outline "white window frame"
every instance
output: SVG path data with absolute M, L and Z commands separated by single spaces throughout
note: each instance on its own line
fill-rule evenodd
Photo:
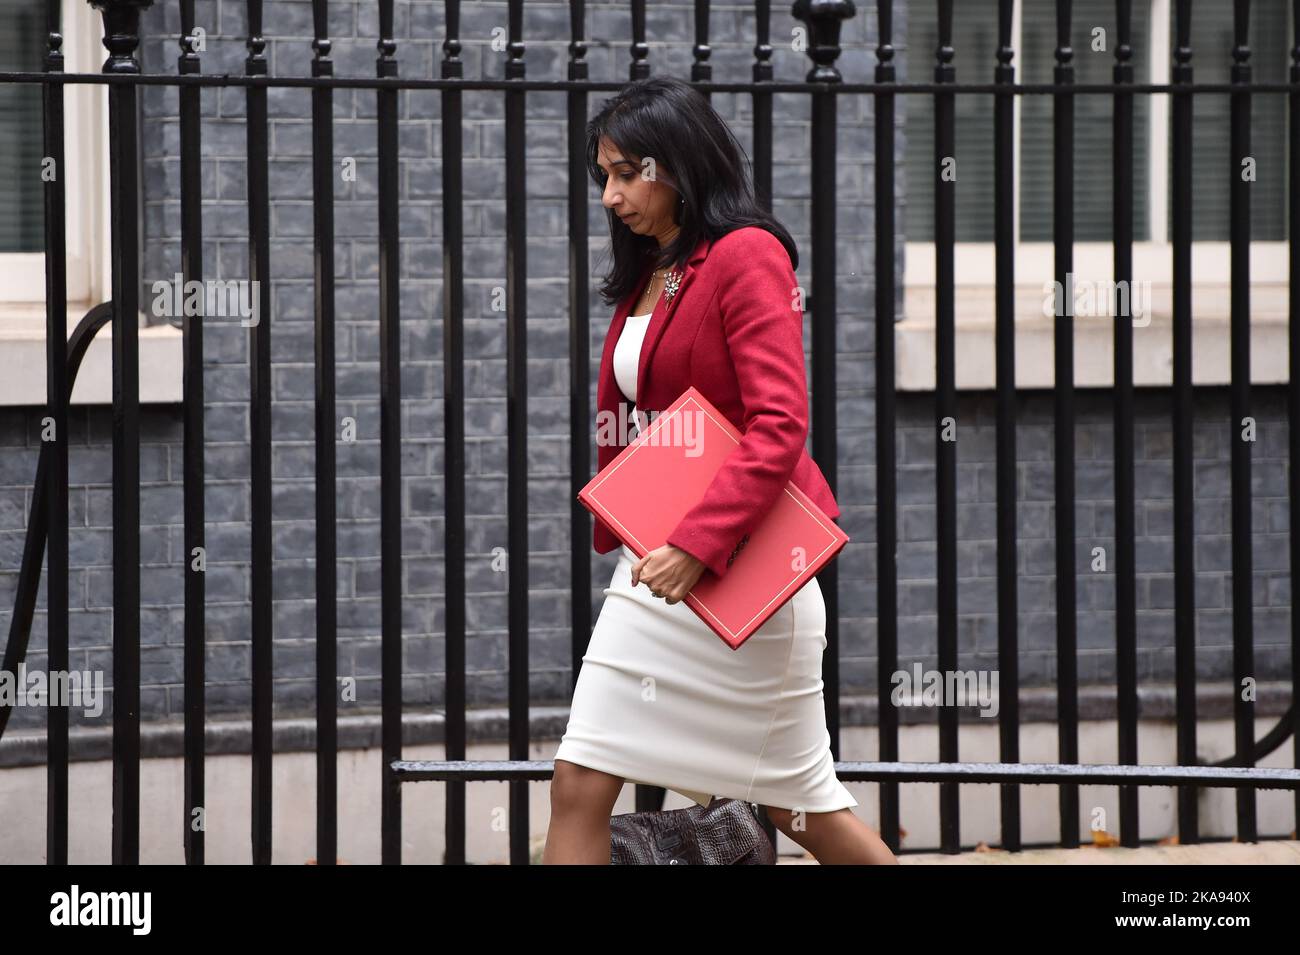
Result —
M 111 297 L 111 263 L 105 252 L 110 240 L 109 165 L 96 159 L 106 155 L 108 136 L 107 91 L 104 85 L 64 83 L 66 192 L 67 295 L 69 303 L 92 305 Z M 102 42 L 102 17 L 84 0 L 62 0 L 64 71 L 71 73 L 99 72 L 106 55 Z M 6 304 L 45 302 L 45 252 L 25 253 L 0 253 L 0 298 Z
M 112 281 L 108 98 L 105 84 L 64 83 L 66 280 L 69 335 L 90 307 L 111 299 Z M 46 366 L 45 252 L 0 254 L 0 407 L 44 405 L 46 400 L 45 370 Z M 181 332 L 170 325 L 147 326 L 141 314 L 140 345 L 140 403 L 174 403 L 181 399 Z M 61 20 L 65 73 L 99 73 L 105 60 L 102 14 L 84 0 L 61 0 Z M 73 404 L 111 404 L 111 328 L 105 327 L 96 337 L 85 355 L 71 399 Z
M 1167 215 L 1169 94 L 1149 94 L 1148 154 L 1151 159 L 1146 184 L 1152 239 L 1133 243 L 1134 281 L 1149 280 L 1157 317 L 1144 327 L 1134 320 L 1134 382 L 1141 387 L 1172 384 L 1172 342 L 1167 316 L 1172 283 L 1172 247 L 1166 232 Z M 1016 387 L 1049 389 L 1054 383 L 1054 320 L 1042 314 L 1045 284 L 1054 280 L 1053 243 L 1020 241 L 1021 96 L 1013 99 L 1013 233 L 1016 238 L 1015 269 Z M 995 243 L 957 242 L 954 249 L 957 388 L 981 390 L 995 388 L 994 349 Z M 896 324 L 896 388 L 906 391 L 932 391 L 935 387 L 935 249 L 933 241 L 904 243 L 904 318 Z M 1230 287 L 1230 244 L 1222 241 L 1192 242 L 1194 350 L 1192 379 L 1196 385 L 1229 383 L 1228 310 Z M 1254 383 L 1289 382 L 1286 340 L 1287 241 L 1251 241 L 1252 340 L 1251 377 Z M 1113 387 L 1113 321 L 1106 317 L 1075 317 L 1075 385 L 1082 387 Z M 1169 44 L 1170 0 L 1144 0 L 1150 7 L 1149 83 L 1169 83 L 1170 51 Z M 1113 283 L 1113 247 L 1110 242 L 1076 242 L 1072 245 L 1075 280 Z M 1022 0 L 1014 0 L 1012 48 L 1021 51 Z

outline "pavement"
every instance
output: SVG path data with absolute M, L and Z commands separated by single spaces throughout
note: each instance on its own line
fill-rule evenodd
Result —
M 904 853 L 899 856 L 900 864 L 909 865 L 1247 865 L 1300 865 L 1300 840 L 1270 840 L 1256 843 L 1222 842 L 1191 845 L 1163 844 L 1132 849 L 1115 846 L 1100 847 L 1090 846 L 1074 849 L 1052 848 L 1030 849 L 1014 852 L 986 847 L 954 855 L 942 853 Z M 812 857 L 780 856 L 777 864 L 818 864 Z

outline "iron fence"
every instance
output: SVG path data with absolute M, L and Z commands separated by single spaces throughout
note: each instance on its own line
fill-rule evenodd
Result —
M 1138 845 L 1138 786 L 1177 786 L 1179 841 L 1197 842 L 1199 787 L 1233 787 L 1238 840 L 1256 840 L 1255 793 L 1260 788 L 1294 789 L 1300 810 L 1300 771 L 1255 764 L 1290 738 L 1300 767 L 1300 716 L 1295 707 L 1256 742 L 1252 701 L 1234 693 L 1235 755 L 1212 766 L 1197 765 L 1194 610 L 1195 501 L 1192 493 L 1192 126 L 1194 97 L 1228 95 L 1231 107 L 1231 430 L 1250 413 L 1250 184 L 1234 172 L 1251 150 L 1250 103 L 1256 95 L 1285 95 L 1290 116 L 1287 221 L 1300 224 L 1300 0 L 1292 3 L 1295 33 L 1288 84 L 1253 83 L 1247 42 L 1250 2 L 1234 0 L 1234 43 L 1230 84 L 1194 84 L 1190 0 L 1174 0 L 1175 35 L 1170 84 L 1135 83 L 1131 47 L 1131 2 L 1116 2 L 1112 84 L 1075 84 L 1070 0 L 1056 0 L 1056 70 L 1051 84 L 1016 84 L 1012 0 L 999 0 L 993 82 L 956 82 L 952 0 L 938 0 L 933 83 L 898 83 L 890 1 L 876 3 L 877 58 L 874 81 L 846 82 L 836 64 L 842 22 L 858 14 L 849 0 L 795 1 L 810 66 L 802 83 L 773 79 L 770 3 L 757 1 L 752 79 L 746 82 L 713 82 L 709 47 L 710 3 L 695 2 L 692 80 L 704 93 L 731 92 L 752 98 L 754 186 L 770 206 L 773 170 L 773 95 L 798 92 L 810 98 L 813 456 L 833 488 L 836 484 L 836 112 L 843 101 L 870 96 L 874 106 L 878 696 L 888 698 L 898 668 L 894 324 L 896 293 L 895 122 L 898 96 L 931 97 L 934 109 L 934 251 L 936 256 L 936 431 L 957 414 L 954 354 L 955 179 L 943 176 L 944 159 L 955 156 L 957 96 L 991 96 L 994 101 L 999 719 L 1001 762 L 962 763 L 958 749 L 958 714 L 952 707 L 939 708 L 940 762 L 901 761 L 896 708 L 881 705 L 878 762 L 837 761 L 841 780 L 880 782 L 881 833 L 895 852 L 899 847 L 899 784 L 941 782 L 940 825 L 944 851 L 961 848 L 958 788 L 963 783 L 1000 783 L 1002 848 L 1022 847 L 1019 786 L 1058 784 L 1061 846 L 1079 846 L 1079 785 L 1100 783 L 1121 789 L 1121 844 Z M 272 860 L 271 338 L 267 91 L 275 87 L 309 87 L 315 251 L 317 859 L 337 858 L 333 97 L 337 89 L 371 90 L 378 104 L 381 459 L 382 861 L 401 862 L 402 783 L 437 779 L 446 785 L 446 863 L 465 862 L 465 785 L 478 779 L 510 782 L 510 858 L 528 861 L 528 784 L 548 778 L 553 762 L 529 760 L 528 639 L 526 136 L 529 93 L 562 90 L 567 98 L 571 493 L 572 674 L 576 678 L 591 627 L 590 519 L 575 494 L 590 477 L 588 206 L 584 145 L 590 95 L 620 85 L 589 80 L 584 2 L 569 2 L 571 38 L 566 80 L 527 76 L 522 0 L 510 0 L 504 79 L 466 79 L 461 61 L 460 2 L 446 2 L 440 78 L 401 76 L 392 0 L 380 0 L 375 77 L 334 76 L 325 0 L 314 1 L 311 76 L 270 76 L 263 32 L 263 2 L 247 0 L 247 57 L 243 75 L 202 73 L 193 0 L 180 0 L 181 32 L 175 73 L 144 74 L 136 57 L 142 12 L 153 0 L 90 0 L 102 12 L 108 55 L 100 74 L 64 72 L 58 0 L 50 1 L 44 72 L 0 74 L 0 83 L 41 83 L 45 152 L 61 169 L 64 161 L 64 90 L 70 82 L 107 86 L 110 120 L 112 300 L 93 309 L 69 340 L 66 327 L 64 184 L 61 176 L 44 182 L 48 411 L 56 438 L 43 443 L 21 577 L 4 664 L 11 673 L 25 656 L 43 559 L 47 559 L 49 668 L 66 669 L 68 658 L 68 401 L 83 351 L 94 334 L 111 321 L 112 330 L 113 686 L 113 863 L 140 861 L 139 313 L 136 170 L 141 162 L 136 102 L 144 84 L 176 86 L 180 113 L 182 275 L 203 280 L 200 89 L 242 87 L 246 101 L 249 269 L 262 319 L 249 330 L 251 412 L 252 861 Z M 1135 604 L 1132 318 L 1127 297 L 1117 301 L 1113 328 L 1119 765 L 1079 764 L 1074 501 L 1073 319 L 1055 320 L 1056 560 L 1059 764 L 1027 764 L 1019 761 L 1014 288 L 1013 99 L 1048 95 L 1053 107 L 1053 181 L 1069 183 L 1075 174 L 1075 99 L 1080 95 L 1111 97 L 1113 132 L 1113 252 L 1116 284 L 1133 279 L 1133 121 L 1135 96 L 1168 93 L 1172 99 L 1173 370 L 1177 766 L 1139 765 Z M 444 357 L 446 728 L 444 762 L 402 759 L 401 340 L 399 334 L 399 90 L 425 90 L 441 98 Z M 497 90 L 505 102 L 505 252 L 507 253 L 509 760 L 466 760 L 463 95 Z M 204 578 L 202 559 L 186 560 L 184 589 L 185 820 L 201 811 L 204 801 Z M 204 553 L 203 325 L 197 316 L 183 318 L 184 541 L 187 556 Z M 957 443 L 940 439 L 936 445 L 938 641 L 939 669 L 957 667 Z M 1235 686 L 1252 676 L 1250 447 L 1232 441 L 1233 670 Z M 48 719 L 47 861 L 66 864 L 68 854 L 68 721 L 66 708 L 50 707 Z M 825 698 L 834 755 L 839 756 L 838 574 L 834 563 L 819 575 L 828 608 Z M 1056 281 L 1064 288 L 1072 271 L 1074 192 L 1057 188 L 1052 202 Z M 645 0 L 631 3 L 630 80 L 651 75 Z M 1300 500 L 1300 390 L 1288 385 L 1291 514 Z M 1290 362 L 1300 358 L 1300 250 L 1290 245 Z M 205 861 L 203 827 L 184 825 L 186 861 Z M 1300 675 L 1300 623 L 1293 615 L 1291 686 Z M 664 791 L 638 787 L 639 806 Z M 1300 562 L 1300 538 L 1291 538 L 1291 568 Z

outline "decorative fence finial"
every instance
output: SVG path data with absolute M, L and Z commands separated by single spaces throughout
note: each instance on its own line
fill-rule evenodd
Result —
M 110 54 L 102 69 L 103 73 L 140 73 L 140 65 L 134 54 L 138 46 L 141 11 L 151 5 L 154 0 L 90 0 L 91 6 L 101 11 L 104 24 L 104 45 Z
M 840 71 L 833 65 L 841 51 L 839 44 L 841 21 L 853 17 L 857 11 L 851 0 L 796 0 L 791 10 L 792 16 L 804 22 L 809 33 L 808 55 L 816 64 L 805 77 L 807 82 L 839 83 L 843 80 Z

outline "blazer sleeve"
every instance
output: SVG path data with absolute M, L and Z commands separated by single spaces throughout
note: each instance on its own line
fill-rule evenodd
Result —
M 747 227 L 728 241 L 720 240 L 713 253 L 723 256 L 714 307 L 719 309 L 744 408 L 743 435 L 712 480 L 701 500 L 688 510 L 666 542 L 696 557 L 718 576 L 725 575 L 732 556 L 772 507 L 790 478 L 805 447 L 808 433 L 808 395 L 804 361 L 802 311 L 795 307 L 796 278 L 786 249 L 773 234 L 759 227 Z

